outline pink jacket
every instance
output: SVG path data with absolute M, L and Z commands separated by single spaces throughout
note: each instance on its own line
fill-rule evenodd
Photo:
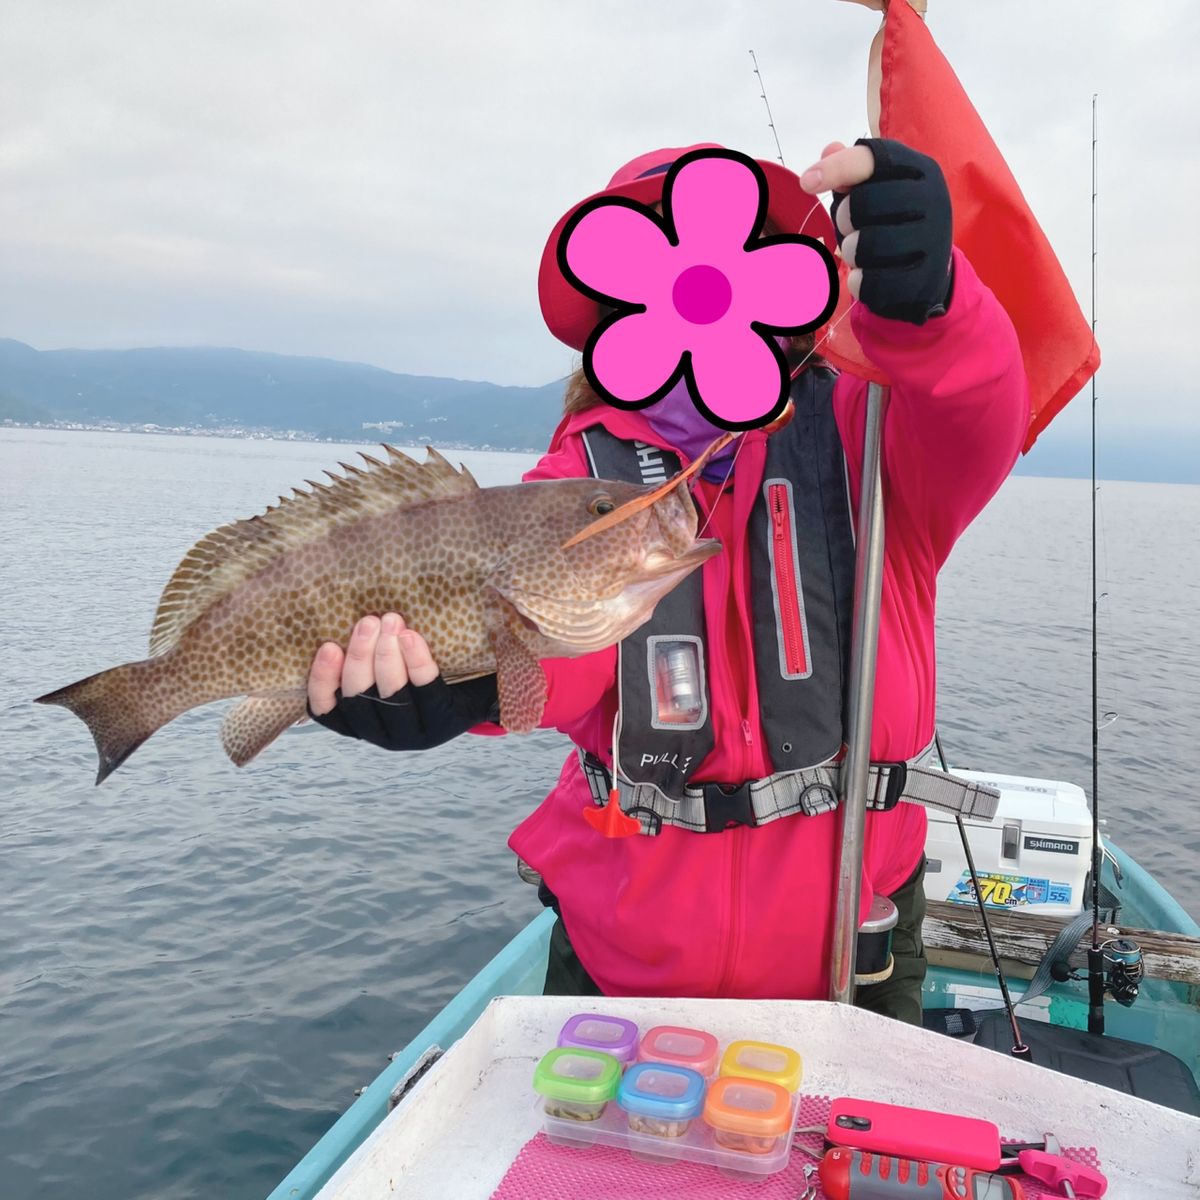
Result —
M 658 837 L 604 838 L 584 820 L 581 812 L 593 802 L 573 751 L 549 797 L 512 833 L 509 846 L 541 874 L 559 900 L 567 931 L 583 965 L 605 994 L 825 998 L 835 896 L 839 822 L 836 814 L 787 817 L 760 828 L 736 827 L 719 834 L 697 834 L 667 826 Z M 934 624 L 937 573 L 960 533 L 991 498 L 1015 462 L 1029 419 L 1028 393 L 1016 337 L 1005 312 L 956 250 L 954 299 L 947 314 L 920 327 L 878 318 L 857 304 L 851 318 L 863 348 L 894 382 L 882 448 L 886 544 L 872 758 L 902 760 L 925 748 L 934 733 L 936 694 Z M 739 486 L 718 504 L 707 534 L 720 536 L 725 551 L 702 567 L 712 664 L 709 681 L 716 747 L 693 779 L 732 782 L 769 775 L 752 677 L 748 607 L 771 597 L 749 578 L 748 510 L 762 480 L 766 434 L 748 432 L 736 467 Z M 563 731 L 578 745 L 610 761 L 615 697 L 616 648 L 577 659 L 545 660 L 549 696 L 543 724 Z M 891 812 L 867 815 L 862 894 L 864 918 L 872 895 L 895 892 L 917 868 L 925 841 L 925 812 L 903 803 Z M 525 479 L 585 476 L 588 472 L 580 430 L 600 423 L 616 435 L 662 445 L 641 414 L 602 406 L 563 421 L 546 455 Z M 832 398 L 857 500 L 867 384 L 843 373 Z M 702 484 L 698 498 L 707 510 L 713 490 Z

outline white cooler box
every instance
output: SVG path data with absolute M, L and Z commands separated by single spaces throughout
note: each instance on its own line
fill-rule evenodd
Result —
M 1085 891 L 1091 860 L 1091 816 L 1083 789 L 1070 783 L 969 771 L 954 770 L 953 774 L 996 788 L 1001 794 L 998 810 L 991 821 L 969 818 L 964 821 L 985 902 L 990 908 L 1063 917 L 1079 913 L 1089 901 Z M 929 808 L 926 850 L 928 862 L 924 885 L 927 899 L 974 905 L 975 897 L 958 828 L 953 816 Z

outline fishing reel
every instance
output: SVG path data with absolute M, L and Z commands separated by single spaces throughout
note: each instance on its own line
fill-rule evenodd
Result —
M 1138 996 L 1144 975 L 1144 965 L 1141 947 L 1128 937 L 1117 937 L 1101 943 L 1100 949 L 1104 968 L 1104 989 L 1118 1003 L 1124 1007 L 1131 1007 Z M 1059 959 L 1051 968 L 1052 977 L 1058 982 L 1073 981 L 1086 981 L 1088 977 L 1086 973 L 1072 971 L 1064 959 Z
M 1104 954 L 1106 989 L 1118 1003 L 1125 1007 L 1131 1007 L 1138 995 L 1141 982 L 1144 976 L 1144 963 L 1140 946 L 1131 939 L 1122 937 L 1103 944 L 1101 948 Z

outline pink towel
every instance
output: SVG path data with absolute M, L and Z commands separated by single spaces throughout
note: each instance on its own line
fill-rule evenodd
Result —
M 596 1145 L 584 1149 L 554 1145 L 540 1132 L 525 1145 L 492 1196 L 493 1200 L 672 1200 L 677 1197 L 692 1200 L 795 1200 L 805 1189 L 804 1165 L 819 1163 L 823 1148 L 823 1136 L 797 1134 L 787 1167 L 772 1175 L 753 1180 L 734 1180 L 711 1166 L 683 1161 L 665 1165 L 640 1162 L 625 1149 Z M 825 1126 L 831 1106 L 828 1096 L 802 1096 L 798 1127 Z M 1048 1191 L 1023 1175 L 1018 1176 L 1028 1200 L 1052 1200 L 1061 1194 Z M 1094 1148 L 1070 1148 L 1064 1148 L 1062 1155 L 1098 1169 L 1100 1161 Z

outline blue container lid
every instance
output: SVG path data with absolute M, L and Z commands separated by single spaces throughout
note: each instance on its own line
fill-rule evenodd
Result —
M 657 1063 L 639 1063 L 629 1068 L 622 1077 L 617 1096 L 618 1105 L 627 1112 L 638 1115 L 676 1121 L 689 1120 L 698 1116 L 703 1111 L 706 1082 L 698 1072 L 689 1068 Z

